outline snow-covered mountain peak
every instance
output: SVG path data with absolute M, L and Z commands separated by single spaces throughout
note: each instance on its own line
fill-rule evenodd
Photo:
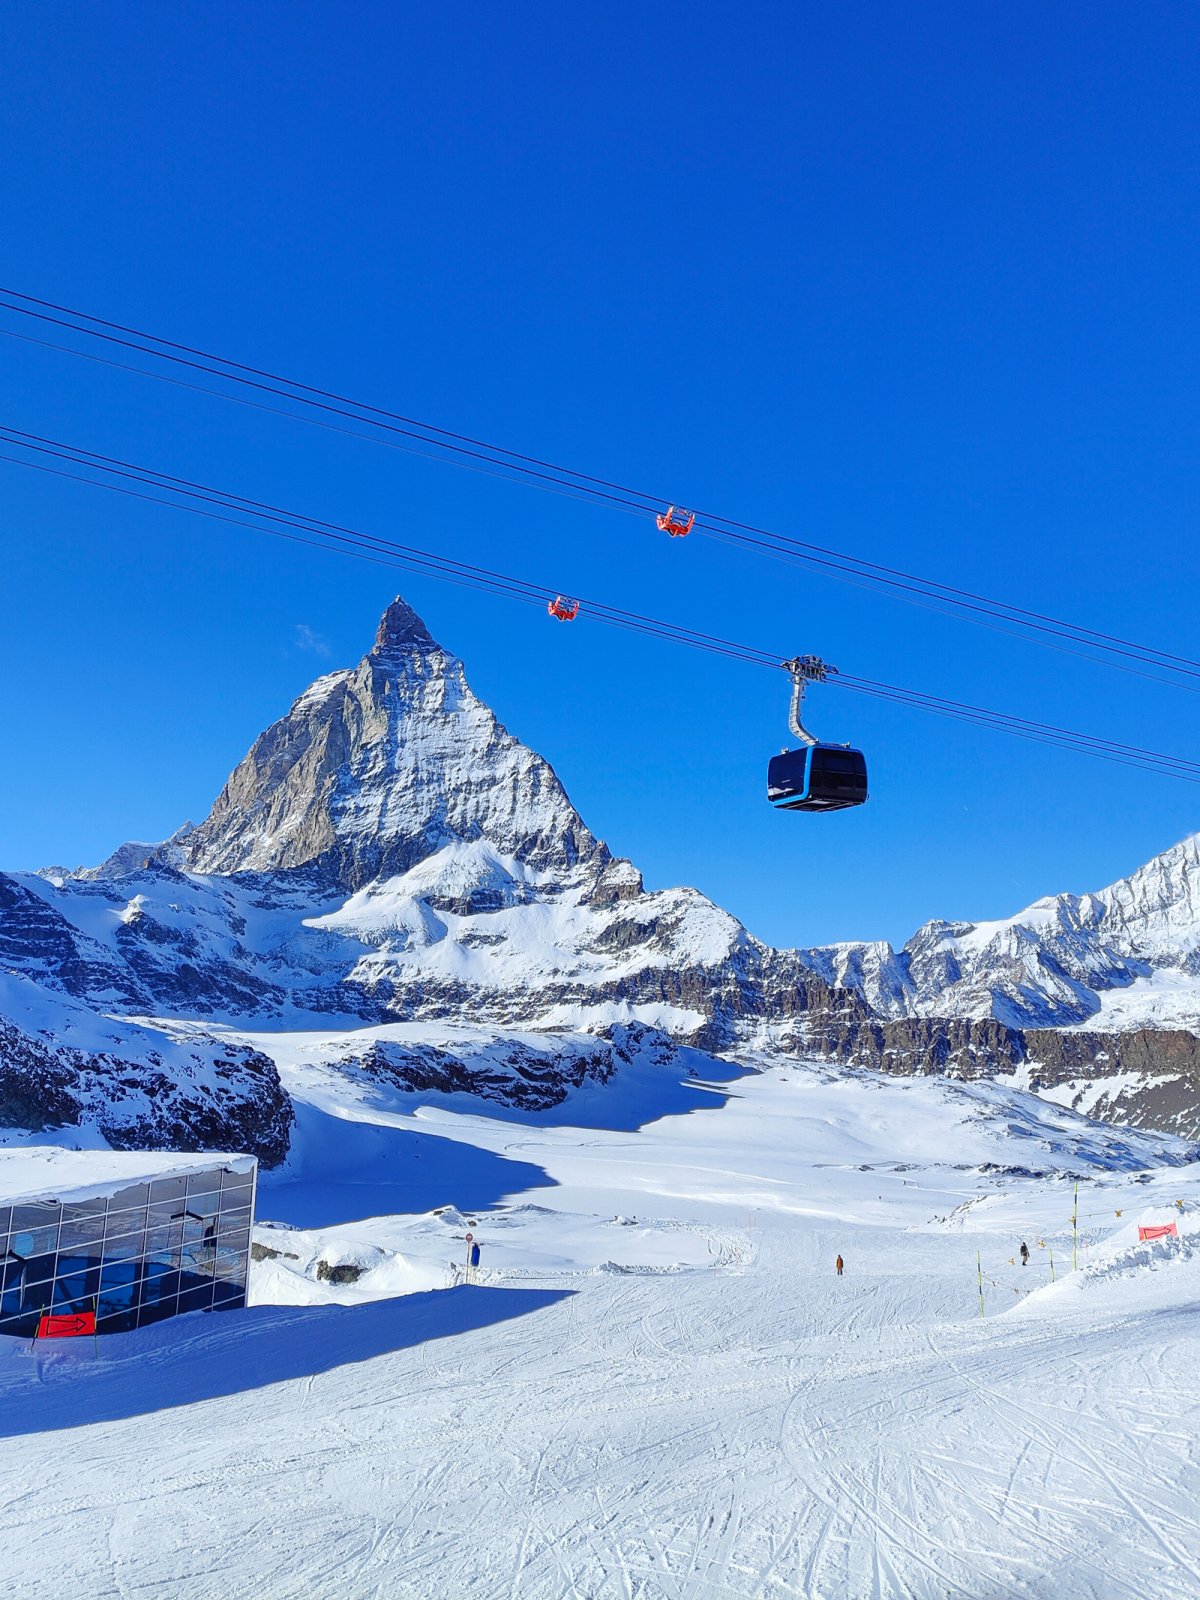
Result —
M 549 764 L 513 737 L 469 688 L 461 661 L 441 648 L 410 606 L 399 597 L 385 611 L 372 648 L 354 669 L 325 674 L 300 696 L 287 714 L 263 733 L 231 776 L 209 815 L 188 841 L 188 866 L 201 873 L 268 872 L 305 867 L 332 885 L 354 891 L 378 879 L 396 877 L 450 844 L 486 841 L 495 851 L 538 870 L 569 872 L 586 865 L 599 874 L 610 860 L 606 848 L 586 829 Z
M 54 866 L 41 868 L 37 875 L 59 886 L 70 880 L 102 882 L 139 872 L 151 861 L 158 868 L 179 868 L 185 864 L 187 857 L 186 843 L 195 830 L 195 825 L 189 820 L 166 839 L 158 842 L 128 841 L 120 845 L 99 866 L 70 868 Z
M 154 1019 L 165 1037 L 204 1045 L 169 1068 L 197 1129 L 227 1087 L 196 1076 L 187 1062 L 209 1059 L 276 1149 L 278 1078 L 263 1098 L 256 1055 L 268 1034 L 335 1036 L 356 1033 L 365 1072 L 403 1073 L 410 1088 L 448 1082 L 468 1091 L 560 1097 L 575 1068 L 513 1044 L 508 1077 L 436 1051 L 405 1060 L 386 1032 L 398 1025 L 470 1022 L 510 1041 L 529 1028 L 607 1039 L 611 1027 L 656 1028 L 697 1049 L 795 1053 L 893 1072 L 1022 1073 L 1050 1093 L 1108 1096 L 1122 1117 L 1199 1128 L 1195 1084 L 1200 1078 L 1200 1041 L 1177 1031 L 1160 1045 L 1108 1033 L 1048 1035 L 1047 1028 L 1200 1027 L 1200 839 L 1187 840 L 1104 892 L 1043 898 L 1012 918 L 927 923 L 899 952 L 883 941 L 795 951 L 769 949 L 694 888 L 646 891 L 639 872 L 590 834 L 548 763 L 509 733 L 469 687 L 461 661 L 439 645 L 405 601 L 389 605 L 372 646 L 355 666 L 324 673 L 251 746 L 201 826 L 159 845 L 126 844 L 96 870 L 0 876 L 0 965 L 45 995 L 48 1016 L 68 1001 L 105 1017 Z M 10 1120 L 22 1126 L 92 1106 L 83 1056 L 52 1062 L 17 1020 L 8 1043 Z M 102 1070 L 156 1081 L 155 1047 L 135 1035 L 141 1065 L 127 1063 L 124 1033 Z M 220 1035 L 241 1036 L 252 1055 L 234 1060 L 218 1053 Z M 51 1093 L 58 1069 L 84 1089 L 69 1103 Z M 605 1043 L 588 1066 L 604 1082 L 614 1066 Z
M 876 944 L 845 945 L 803 952 L 810 964 L 829 981 L 855 989 L 883 1016 L 993 1018 L 1012 1027 L 1078 1026 L 1130 1028 L 1145 1025 L 1200 1028 L 1200 834 L 1191 835 L 1100 892 L 1046 895 L 1010 917 L 976 922 L 933 920 L 918 930 L 898 952 Z
M 1165 953 L 1173 950 L 1176 955 L 1200 948 L 1200 834 L 1193 834 L 1156 856 L 1124 880 L 1119 880 L 1092 898 L 1103 909 L 1103 933 L 1130 953 L 1135 945 L 1144 951 L 1148 940 Z

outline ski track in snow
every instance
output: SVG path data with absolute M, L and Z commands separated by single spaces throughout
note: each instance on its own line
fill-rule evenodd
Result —
M 511 1120 L 440 1113 L 415 1120 L 424 1138 L 455 1142 L 465 1165 L 478 1150 L 538 1163 L 546 1182 L 467 1213 L 379 1216 L 310 1233 L 262 1233 L 278 1245 L 402 1262 L 371 1271 L 409 1273 L 414 1292 L 385 1300 L 315 1282 L 300 1251 L 257 1268 L 278 1304 L 180 1321 L 88 1349 L 0 1352 L 0 1515 L 11 1592 L 84 1591 L 98 1600 L 342 1600 L 836 1600 L 1176 1600 L 1200 1596 L 1198 1307 L 1200 1262 L 1186 1235 L 1200 1204 L 1200 1176 L 1190 1168 L 1085 1176 L 1080 1203 L 1096 1242 L 1088 1268 L 1050 1287 L 1039 1250 L 1029 1270 L 1007 1266 L 1020 1238 L 1064 1240 L 1070 1184 L 945 1167 L 947 1143 L 1013 1137 L 973 1122 L 954 1128 L 938 1085 L 880 1084 L 862 1113 L 862 1088 L 790 1069 L 744 1081 L 722 1107 L 649 1121 L 637 1132 L 530 1124 L 516 1143 Z M 1177 1250 L 1102 1243 L 1107 1234 L 1182 1197 L 1186 1230 Z M 460 1259 L 464 1217 L 485 1244 L 480 1285 L 440 1289 Z M 263 1219 L 302 1182 L 302 1163 L 259 1196 Z M 347 1124 L 327 1105 L 325 1169 Z M 984 1256 L 989 1316 L 978 1318 L 975 1250 Z M 858 1107 L 843 1166 L 837 1107 Z M 906 1127 L 904 1172 L 896 1171 L 889 1117 Z M 386 1122 L 401 1149 L 413 1126 L 396 1106 Z M 361 1172 L 364 1197 L 381 1193 L 372 1171 Z

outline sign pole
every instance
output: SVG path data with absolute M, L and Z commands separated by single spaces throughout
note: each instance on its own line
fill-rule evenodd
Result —
M 977 1276 L 981 1318 L 985 1317 L 984 1302 L 984 1297 L 981 1264 L 981 1253 L 977 1248 Z
M 1078 1266 L 1077 1250 L 1078 1246 L 1078 1180 L 1074 1186 L 1074 1198 L 1072 1219 L 1073 1229 L 1073 1270 L 1077 1270 Z

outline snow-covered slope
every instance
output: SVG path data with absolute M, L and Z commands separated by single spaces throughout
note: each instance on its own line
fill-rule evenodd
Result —
M 257 1155 L 269 1168 L 287 1155 L 294 1116 L 273 1058 L 245 1044 L 199 1025 L 175 1036 L 157 1026 L 110 1018 L 26 977 L 0 971 L 0 1129 L 43 1130 L 69 1128 L 79 1140 L 97 1137 L 115 1149 L 221 1149 L 223 1144 Z
M 260 1182 L 249 1309 L 185 1317 L 100 1341 L 0 1342 L 0 1513 L 11 1592 L 207 1600 L 459 1600 L 1111 1600 L 1195 1600 L 1200 1593 L 1195 1302 L 1200 1293 L 1200 1179 L 1168 1140 L 1123 1134 L 998 1086 L 849 1075 L 787 1063 L 709 1083 L 639 1067 L 624 1094 L 585 1082 L 554 1112 L 527 1112 L 336 1076 L 299 1059 L 283 1068 L 300 1122 L 292 1159 Z M 1179 1238 L 1141 1246 L 1129 1237 L 1139 1221 L 1178 1218 Z M 483 1248 L 475 1285 L 462 1282 L 466 1232 Z M 1080 1270 L 1072 1272 L 1072 1214 L 1078 1209 Z M 637 1123 L 610 1115 L 633 1102 Z

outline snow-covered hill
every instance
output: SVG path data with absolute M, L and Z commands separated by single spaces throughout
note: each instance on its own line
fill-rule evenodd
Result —
M 634 864 L 612 855 L 574 809 L 550 766 L 511 735 L 469 689 L 462 663 L 440 647 L 402 599 L 384 614 L 374 645 L 357 667 L 324 675 L 254 744 L 199 827 L 186 826 L 161 845 L 124 844 L 98 868 L 0 875 L 0 972 L 21 980 L 26 1020 L 0 1006 L 23 1036 L 36 1033 L 42 1073 L 74 1087 L 68 1101 L 31 1093 L 35 1055 L 23 1046 L 24 1069 L 0 1111 L 18 1127 L 50 1126 L 62 1105 L 83 1125 L 109 1127 L 101 1112 L 108 1084 L 114 1104 L 142 1068 L 168 1077 L 193 1117 L 141 1118 L 141 1138 L 238 1143 L 277 1160 L 280 1116 L 260 1077 L 229 1069 L 221 1086 L 230 1126 L 214 1134 L 180 1045 L 206 1060 L 276 1058 L 273 1040 L 308 1034 L 311 1052 L 340 1069 L 352 1036 L 357 1060 L 385 1074 L 396 1065 L 396 1024 L 467 1024 L 529 1067 L 544 1104 L 567 1093 L 583 1057 L 569 1039 L 597 1040 L 591 1073 L 610 1077 L 633 1050 L 801 1053 L 856 1067 L 976 1078 L 999 1075 L 1112 1119 L 1200 1134 L 1200 1050 L 1185 997 L 1200 992 L 1197 840 L 1188 841 L 1104 894 L 1046 901 L 1004 924 L 928 926 L 899 954 L 882 944 L 795 951 L 771 950 L 694 888 L 647 892 Z M 406 1058 L 404 1072 L 522 1099 L 521 1074 L 483 1070 L 477 1036 L 455 1057 L 454 1034 L 431 1056 Z M 1139 1027 L 1138 996 L 1156 996 L 1185 1030 L 1158 1034 Z M 100 1045 L 70 1054 L 67 1018 L 89 1017 Z M 1091 1030 L 1068 1045 L 1061 1027 L 1087 1021 Z

